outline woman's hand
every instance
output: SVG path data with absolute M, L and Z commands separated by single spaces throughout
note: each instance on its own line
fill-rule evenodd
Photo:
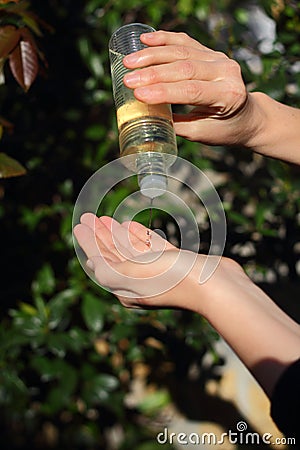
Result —
M 186 34 L 162 31 L 151 33 L 146 33 L 141 36 L 141 41 L 150 47 L 127 56 L 123 60 L 123 64 L 130 69 L 139 69 L 125 75 L 124 82 L 127 87 L 134 89 L 135 97 L 140 101 L 151 104 L 165 103 L 191 105 L 195 107 L 185 114 L 174 114 L 175 129 L 177 134 L 194 141 L 199 141 L 209 144 L 234 144 L 246 138 L 248 123 L 247 118 L 251 109 L 251 102 L 243 81 L 239 64 L 222 53 L 214 51 L 204 46 Z
M 126 222 L 121 224 L 108 217 L 100 217 L 87 213 L 82 216 L 81 223 L 74 228 L 74 234 L 88 258 L 87 264 L 94 272 L 99 283 L 113 292 L 124 306 L 132 308 L 175 308 L 188 309 L 203 315 L 224 338 L 254 375 L 265 390 L 270 395 L 283 370 L 292 362 L 299 358 L 300 330 L 298 325 L 274 304 L 269 297 L 250 281 L 238 264 L 228 258 L 222 258 L 218 266 L 205 283 L 199 284 L 199 276 L 208 257 L 185 251 L 180 251 L 153 232 L 151 249 L 147 244 L 148 235 L 145 227 L 136 222 Z
M 192 252 L 179 250 L 156 233 L 151 232 L 151 248 L 147 243 L 149 229 L 136 222 L 126 222 L 122 224 L 107 216 L 98 218 L 90 212 L 82 216 L 81 223 L 75 227 L 74 233 L 78 241 L 88 258 L 87 266 L 92 269 L 99 284 L 112 291 L 124 306 L 129 307 L 154 308 L 181 308 L 196 311 L 204 315 L 207 313 L 206 304 L 215 295 L 225 296 L 226 288 L 229 296 L 232 292 L 231 283 L 235 283 L 237 274 L 247 278 L 240 267 L 233 261 L 223 258 L 221 262 L 219 257 L 210 256 L 209 263 L 213 263 L 210 277 L 205 283 L 199 284 L 201 272 L 208 260 L 207 256 L 197 254 Z
M 140 101 L 151 104 L 167 103 L 193 106 L 186 114 L 174 114 L 174 126 L 177 134 L 190 140 L 212 145 L 241 145 L 264 155 L 300 164 L 299 142 L 300 138 L 300 110 L 283 104 L 260 92 L 248 93 L 243 81 L 239 64 L 222 53 L 211 50 L 184 33 L 159 31 L 141 35 L 141 41 L 149 47 L 126 56 L 123 60 L 124 66 L 134 71 L 125 75 L 124 82 L 127 87 L 134 89 L 135 97 Z

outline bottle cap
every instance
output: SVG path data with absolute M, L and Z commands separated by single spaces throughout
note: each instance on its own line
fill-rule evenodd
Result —
M 165 175 L 159 174 L 149 174 L 144 176 L 139 180 L 140 190 L 143 195 L 152 199 L 159 196 L 164 194 L 166 192 L 167 186 L 167 179 Z

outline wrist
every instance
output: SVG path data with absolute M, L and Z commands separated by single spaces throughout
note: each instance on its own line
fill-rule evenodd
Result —
M 248 93 L 247 100 L 243 108 L 235 118 L 235 123 L 237 140 L 237 144 L 241 145 L 244 147 L 259 151 L 262 144 L 267 122 L 267 115 L 263 105 L 269 97 L 261 92 L 254 92 L 252 93 Z
M 234 302 L 236 298 L 239 298 L 240 290 L 247 289 L 248 286 L 253 284 L 240 265 L 230 258 L 223 257 L 198 255 L 198 258 L 194 266 L 189 275 L 189 290 L 192 294 L 193 303 L 191 304 L 189 309 L 205 317 L 208 321 L 213 322 L 219 314 L 223 315 L 223 308 L 226 308 Z M 208 258 L 210 259 L 210 267 L 212 267 L 212 273 L 204 282 L 200 282 L 203 268 Z

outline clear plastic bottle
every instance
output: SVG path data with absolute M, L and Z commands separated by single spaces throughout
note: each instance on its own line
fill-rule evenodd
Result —
M 127 55 L 147 47 L 140 40 L 140 34 L 155 31 L 151 26 L 138 23 L 133 23 L 121 27 L 114 32 L 110 39 L 109 46 L 113 91 L 116 110 L 119 134 L 120 156 L 132 155 L 132 158 L 126 158 L 126 167 L 138 174 L 138 180 L 141 192 L 148 197 L 153 198 L 163 194 L 167 187 L 167 168 L 175 161 L 177 153 L 176 135 L 173 126 L 171 106 L 166 104 L 152 105 L 146 104 L 137 100 L 134 95 L 133 90 L 126 87 L 123 82 L 124 75 L 131 71 L 123 65 L 123 58 Z

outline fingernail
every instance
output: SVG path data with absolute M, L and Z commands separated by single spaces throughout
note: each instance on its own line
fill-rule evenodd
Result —
M 94 262 L 92 260 L 88 259 L 86 263 L 86 266 L 90 269 L 94 271 L 95 267 Z
M 125 64 L 134 64 L 138 62 L 139 58 L 135 53 L 132 53 L 124 57 L 123 62 Z
M 143 37 L 145 37 L 151 39 L 153 39 L 155 35 L 154 33 L 150 32 L 148 33 L 144 33 L 140 36 Z
M 124 76 L 124 81 L 126 85 L 130 87 L 132 86 L 136 86 L 139 82 L 140 80 L 140 76 L 138 72 L 132 72 L 134 73 L 129 73 Z

